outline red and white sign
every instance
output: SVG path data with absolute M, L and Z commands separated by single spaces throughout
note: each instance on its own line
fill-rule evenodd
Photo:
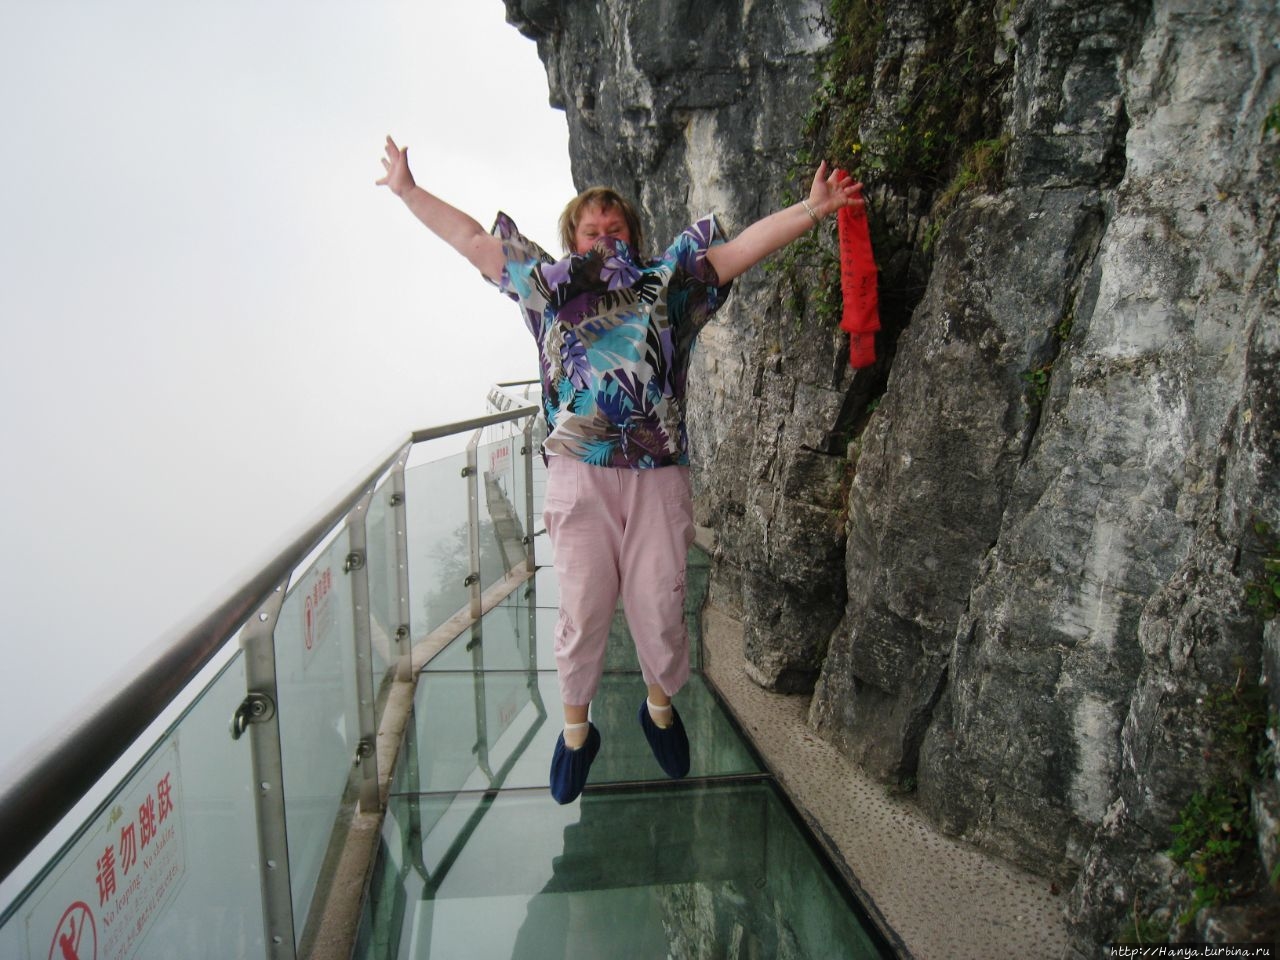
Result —
M 299 588 L 303 591 L 303 617 L 304 649 L 309 652 L 321 646 L 335 629 L 334 614 L 330 600 L 333 588 L 334 577 L 332 567 L 326 567 L 319 569 L 311 569 Z
M 504 473 L 510 469 L 512 460 L 511 453 L 511 445 L 508 443 L 490 451 L 490 463 L 489 474 L 495 474 Z
M 87 831 L 58 866 L 26 916 L 29 957 L 46 960 L 126 960 L 133 957 L 163 911 L 176 896 L 186 872 L 177 740 L 172 738 Z
M 96 926 L 92 911 L 87 904 L 78 901 L 68 907 L 59 924 L 49 951 L 49 960 L 60 958 L 64 960 L 96 960 L 97 952 Z

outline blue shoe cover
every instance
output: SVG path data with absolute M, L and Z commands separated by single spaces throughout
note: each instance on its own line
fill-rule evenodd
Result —
M 590 768 L 600 748 L 601 737 L 594 725 L 590 725 L 587 737 L 581 747 L 572 750 L 565 745 L 563 732 L 561 732 L 554 750 L 550 770 L 550 792 L 559 804 L 567 804 L 578 798 L 585 786 Z
M 672 724 L 665 729 L 658 726 L 652 719 L 649 713 L 646 701 L 641 701 L 638 719 L 654 756 L 665 773 L 673 779 L 682 778 L 688 774 L 690 767 L 690 751 L 688 738 L 684 726 L 678 713 L 672 704 Z

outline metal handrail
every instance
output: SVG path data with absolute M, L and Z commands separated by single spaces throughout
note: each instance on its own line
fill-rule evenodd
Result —
M 188 625 L 180 625 L 165 634 L 132 664 L 127 679 L 111 686 L 112 694 L 100 694 L 70 722 L 65 733 L 24 754 L 10 769 L 26 769 L 17 780 L 0 788 L 0 877 L 7 878 L 144 733 L 302 561 L 325 539 L 383 474 L 414 444 L 457 434 L 536 414 L 539 407 L 531 405 L 468 420 L 414 431 L 407 441 L 401 441 L 330 508 L 309 524 L 233 594 Z
M 517 407 L 512 409 L 444 426 L 414 431 L 411 438 L 413 444 L 441 438 L 447 436 L 479 429 L 538 413 L 540 408 L 535 404 Z

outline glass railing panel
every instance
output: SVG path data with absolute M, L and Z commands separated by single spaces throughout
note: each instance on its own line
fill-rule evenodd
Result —
M 712 957 L 716 956 L 870 958 L 888 955 L 824 868 L 769 783 L 718 784 L 681 790 L 587 794 L 576 804 L 560 807 L 548 796 L 518 793 L 393 799 L 383 840 L 383 883 L 374 889 L 368 915 L 383 922 L 376 953 L 367 937 L 361 958 L 506 957 Z M 408 822 L 435 824 L 431 829 L 404 829 Z
M 431 660 L 423 669 L 430 672 L 475 670 L 477 662 L 483 663 L 483 669 L 515 671 L 527 669 L 554 670 L 554 629 L 558 615 L 556 609 L 533 606 L 535 596 L 533 591 L 522 586 L 483 616 L 480 631 L 468 631 L 453 641 Z
M 537 539 L 540 533 L 545 541 L 545 533 L 541 515 L 546 479 L 546 470 L 536 432 L 531 446 L 526 447 L 523 427 L 514 437 L 516 451 L 528 451 L 516 461 L 514 482 L 516 490 L 515 500 L 527 535 L 530 531 L 525 514 L 528 509 L 526 501 L 526 491 L 532 479 L 532 514 L 533 518 L 532 531 L 535 538 L 535 563 L 550 563 L 550 555 L 544 547 L 545 559 L 540 557 L 537 551 Z M 526 474 L 526 458 L 529 462 L 531 477 Z
M 514 432 L 512 439 L 514 458 L 512 468 L 512 500 L 518 516 L 522 537 L 529 533 L 527 518 L 528 510 L 526 494 L 530 486 L 526 477 L 526 461 L 532 457 L 537 460 L 537 454 L 530 453 L 525 445 L 523 432 Z M 527 563 L 527 548 L 521 556 L 521 563 Z M 541 501 L 534 499 L 534 510 L 539 508 Z M 522 542 L 522 549 L 527 546 Z
M 410 597 L 410 615 L 415 637 L 419 638 L 435 629 L 468 604 L 470 595 L 465 581 L 469 573 L 468 504 L 466 483 L 463 473 L 467 462 L 465 454 L 454 455 L 412 467 L 406 471 L 406 519 L 408 534 Z
M 426 690 L 420 682 L 413 720 L 391 787 L 393 793 L 443 790 L 447 791 L 484 790 L 502 786 L 509 781 L 512 769 L 524 759 L 536 734 L 545 726 L 547 714 L 543 699 L 543 675 L 532 672 L 489 672 L 478 666 L 474 672 L 450 674 L 454 683 Z M 483 660 L 476 646 L 476 662 Z M 452 746 L 441 751 L 441 742 Z
M 399 567 L 398 544 L 403 538 L 402 522 L 404 511 L 392 504 L 393 489 L 389 479 L 376 490 L 370 503 L 366 518 L 367 558 L 370 604 L 370 633 L 374 682 L 380 694 L 391 678 L 391 667 L 397 659 L 397 631 L 401 625 L 398 582 Z M 377 699 L 379 719 L 386 698 L 380 695 Z
M 540 569 L 530 581 L 513 592 L 485 616 L 482 642 L 486 649 L 486 665 L 490 669 L 519 669 L 527 664 L 520 651 L 527 649 L 531 627 L 527 623 L 527 607 L 532 604 L 539 612 L 532 625 L 536 640 L 536 663 L 538 669 L 554 669 L 553 648 L 560 586 L 552 569 Z M 690 641 L 690 661 L 692 670 L 700 670 L 702 662 L 701 617 L 709 581 L 710 568 L 708 555 L 698 547 L 689 551 L 686 579 L 685 621 Z M 606 670 L 617 671 L 640 670 L 623 608 L 619 605 L 612 620 L 606 653 Z M 458 651 L 472 641 L 468 639 L 451 643 L 425 667 L 429 670 L 469 669 L 470 660 Z
M 690 655 L 691 665 L 694 670 L 701 670 L 703 663 L 702 618 L 710 583 L 710 556 L 699 547 L 691 547 L 687 556 L 686 580 L 685 620 L 690 642 Z
M 415 701 L 414 714 L 426 714 L 420 722 L 410 717 L 389 792 L 415 794 L 422 791 L 424 782 L 448 791 L 461 791 L 465 787 L 486 790 L 489 782 L 477 764 L 475 746 L 480 725 L 475 706 L 480 701 L 482 684 L 477 681 L 473 687 L 473 697 L 461 702 L 461 710 L 451 713 L 448 708 L 460 704 L 456 698 L 446 702 L 446 694 L 454 691 L 434 691 L 429 695 L 420 687 Z M 436 740 L 469 745 L 446 756 L 426 745 Z M 433 823 L 414 825 L 416 829 L 431 829 Z M 424 736 L 432 738 L 425 744 L 419 744 Z
M 534 577 L 519 589 L 510 594 L 500 602 L 504 604 L 513 604 L 519 602 L 524 593 L 529 591 L 531 584 L 535 595 L 536 604 L 539 608 L 552 609 L 557 609 L 559 601 L 559 585 L 553 568 L 548 565 L 539 565 Z M 544 535 L 540 539 L 546 539 Z
M 536 567 L 550 567 L 553 562 L 553 557 L 549 538 L 546 533 L 544 524 L 539 513 L 535 522 L 535 538 L 534 543 L 535 551 L 534 555 Z M 541 503 L 541 499 L 536 502 Z
M 497 464 L 491 462 L 489 466 L 505 467 L 509 465 L 511 469 L 510 485 L 510 501 L 524 523 L 525 502 L 524 437 L 523 429 L 524 419 L 506 422 L 486 428 L 482 433 L 481 447 L 507 442 L 511 444 L 510 457 Z M 485 460 L 481 457 L 480 464 L 482 475 L 486 465 Z
M 562 722 L 558 682 L 554 673 L 539 671 L 532 679 L 527 672 L 423 673 L 419 679 L 413 722 L 415 729 L 414 783 L 397 776 L 392 792 L 454 792 L 491 786 L 546 788 L 552 751 Z M 641 781 L 666 781 L 640 729 L 637 714 L 646 692 L 639 674 L 605 674 L 590 714 L 602 736 L 602 747 L 590 773 L 593 784 Z M 674 700 L 690 736 L 691 777 L 733 776 L 760 773 L 758 762 L 720 708 L 701 676 L 694 676 Z M 496 785 L 483 771 L 479 758 L 488 758 L 487 769 L 502 776 Z M 524 743 L 524 735 L 537 726 L 537 734 Z
M 88 825 L 49 864 L 42 879 L 9 908 L 0 928 L 0 956 L 6 958 L 185 957 L 219 960 L 228 957 L 265 957 L 252 768 L 248 737 L 232 740 L 228 722 L 246 694 L 243 658 L 238 652 L 144 759 L 120 783 Z
M 559 614 L 554 608 L 538 607 L 534 609 L 534 620 L 530 622 L 528 604 L 516 601 L 497 605 L 482 618 L 483 630 L 479 634 L 468 632 L 455 639 L 429 662 L 423 669 L 430 672 L 472 670 L 479 661 L 486 670 L 556 669 L 554 657 L 554 629 Z M 623 611 L 619 608 L 614 614 L 606 647 L 605 672 L 640 672 L 639 662 Z
M 349 536 L 344 528 L 292 584 L 281 610 L 275 634 L 279 729 L 282 747 L 285 802 L 295 929 L 302 935 L 328 846 L 335 829 L 359 740 L 356 697 L 353 612 L 350 579 L 343 569 L 350 549 Z
M 516 480 L 517 466 L 523 474 L 520 453 L 520 443 L 516 438 L 508 436 L 495 441 L 480 444 L 477 450 L 479 478 L 481 589 L 485 589 L 500 580 L 511 570 L 525 565 L 524 520 L 525 507 L 522 494 L 518 495 Z

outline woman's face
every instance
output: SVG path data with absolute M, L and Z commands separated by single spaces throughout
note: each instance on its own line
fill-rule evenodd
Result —
M 601 237 L 611 237 L 631 245 L 631 236 L 622 212 L 618 208 L 603 209 L 598 205 L 590 205 L 583 209 L 575 230 L 574 239 L 575 254 L 587 254 Z

